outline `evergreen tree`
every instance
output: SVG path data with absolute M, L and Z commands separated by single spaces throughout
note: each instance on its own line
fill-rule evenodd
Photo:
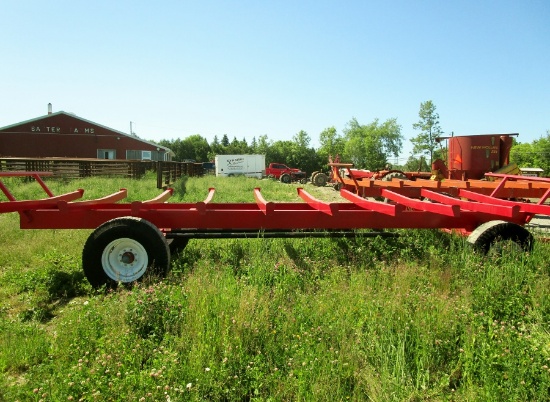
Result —
M 433 160 L 434 152 L 437 143 L 436 138 L 442 135 L 442 131 L 439 125 L 439 116 L 436 112 L 436 107 L 432 101 L 428 99 L 428 101 L 421 103 L 419 113 L 420 120 L 416 123 L 413 124 L 413 129 L 422 131 L 418 135 L 411 140 L 413 147 L 413 151 L 415 154 L 428 155 L 430 159 L 429 158 L 430 167 Z

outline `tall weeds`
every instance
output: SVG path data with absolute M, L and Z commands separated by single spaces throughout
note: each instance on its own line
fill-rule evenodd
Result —
M 183 253 L 173 260 L 170 277 L 107 293 L 92 291 L 79 271 L 82 245 L 90 231 L 22 231 L 17 228 L 17 216 L 0 214 L 0 236 L 6 251 L 0 258 L 0 400 L 67 400 L 237 400 L 359 400 L 387 401 L 454 400 L 550 400 L 549 274 L 548 245 L 539 241 L 530 255 L 511 253 L 499 259 L 475 256 L 462 239 L 437 231 L 407 230 L 395 238 L 307 239 L 192 240 Z M 206 178 L 182 181 L 173 199 L 185 202 L 203 201 L 210 187 L 216 187 L 216 202 L 252 202 L 252 188 L 261 187 L 266 200 L 296 200 L 295 189 L 276 182 L 239 178 L 221 180 Z M 83 187 L 97 198 L 126 185 L 143 199 L 155 197 L 154 180 L 124 183 L 88 181 L 56 185 L 56 193 Z M 17 189 L 23 195 L 32 194 L 25 183 Z

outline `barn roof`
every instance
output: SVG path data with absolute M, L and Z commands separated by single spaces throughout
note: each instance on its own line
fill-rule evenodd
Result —
M 6 126 L 0 127 L 0 131 L 26 124 L 46 119 L 55 116 L 60 115 L 64 115 L 69 116 L 84 122 L 100 127 L 118 134 L 124 136 L 129 137 L 135 140 L 164 149 L 168 152 L 174 154 L 172 150 L 164 146 L 148 141 L 144 140 L 140 138 L 111 128 L 106 126 L 78 116 L 73 113 L 69 113 L 64 111 L 60 111 L 58 112 L 52 113 L 24 121 Z

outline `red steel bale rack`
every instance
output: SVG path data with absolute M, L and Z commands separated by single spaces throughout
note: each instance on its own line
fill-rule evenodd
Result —
M 490 185 L 490 193 L 485 186 L 465 186 L 453 187 L 400 180 L 381 183 L 370 181 L 360 184 L 353 181 L 340 190 L 342 202 L 327 202 L 317 199 L 301 188 L 296 189 L 301 202 L 271 202 L 264 199 L 259 188 L 253 190 L 254 203 L 212 203 L 216 190 L 211 188 L 204 201 L 195 203 L 168 203 L 174 190 L 168 189 L 152 200 L 120 203 L 128 195 L 125 189 L 95 200 L 77 201 L 85 193 L 82 189 L 55 196 L 40 177 L 46 175 L 41 172 L 0 172 L 0 177 L 30 176 L 36 180 L 48 196 L 38 200 L 16 200 L 0 179 L 0 188 L 9 201 L 0 202 L 0 213 L 19 212 L 21 229 L 95 229 L 84 245 L 82 261 L 85 274 L 92 285 L 115 287 L 119 282 L 128 283 L 140 280 L 146 272 L 164 276 L 169 270 L 171 253 L 179 252 L 185 247 L 189 238 L 336 236 L 348 235 L 359 229 L 384 229 L 413 228 L 454 230 L 468 237 L 468 241 L 485 252 L 498 239 L 511 240 L 525 250 L 532 249 L 533 235 L 523 227 L 536 214 L 550 215 L 550 205 L 543 205 L 550 194 L 550 179 L 528 178 L 530 185 L 524 185 L 527 178 L 518 176 L 497 176 L 500 182 Z M 538 203 L 528 203 L 500 198 L 502 194 L 509 195 L 505 188 L 536 188 L 528 195 L 539 194 Z M 385 198 L 385 203 L 364 197 L 380 196 Z M 381 231 L 366 235 L 385 235 Z

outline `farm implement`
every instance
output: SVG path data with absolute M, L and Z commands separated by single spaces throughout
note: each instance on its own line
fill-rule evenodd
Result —
M 440 159 L 432 161 L 431 172 L 419 171 L 405 171 L 393 169 L 388 165 L 383 169 L 373 171 L 349 167 L 343 170 L 335 171 L 334 166 L 340 164 L 340 158 L 337 154 L 334 160 L 329 156 L 330 173 L 314 172 L 311 177 L 312 184 L 322 187 L 329 183 L 338 191 L 342 186 L 342 177 L 348 178 L 390 181 L 394 179 L 413 180 L 423 179 L 442 180 L 449 179 L 465 181 L 470 180 L 480 180 L 484 178 L 486 173 L 490 172 L 502 174 L 519 174 L 520 170 L 516 164 L 510 162 L 510 153 L 513 143 L 513 137 L 518 136 L 517 132 L 512 134 L 493 134 L 441 137 L 435 138 L 437 142 L 447 141 L 446 159 L 447 163 Z
M 343 179 L 344 187 L 340 190 L 341 202 L 326 202 L 316 198 L 302 188 L 297 189 L 299 200 L 295 202 L 273 202 L 265 200 L 259 188 L 253 190 L 250 203 L 214 203 L 215 189 L 211 188 L 203 201 L 194 203 L 168 203 L 174 191 L 170 188 L 151 200 L 127 203 L 121 202 L 128 195 L 125 189 L 98 199 L 78 201 L 85 194 L 83 189 L 55 196 L 43 180 L 44 172 L 0 172 L 0 177 L 31 176 L 42 187 L 47 196 L 37 200 L 17 200 L 0 179 L 0 189 L 8 200 L 0 203 L 0 213 L 17 212 L 20 216 L 20 229 L 93 229 L 83 248 L 82 259 L 84 273 L 92 285 L 113 287 L 120 283 L 131 283 L 139 280 L 147 273 L 163 275 L 169 271 L 171 254 L 181 251 L 190 238 L 252 238 L 350 235 L 359 229 L 379 229 L 413 228 L 454 230 L 467 237 L 472 245 L 486 253 L 496 242 L 507 241 L 526 251 L 531 249 L 534 238 L 524 226 L 536 214 L 550 215 L 550 206 L 544 204 L 550 193 L 550 179 L 495 174 L 489 175 L 496 181 L 460 181 L 398 180 L 388 181 Z M 383 230 L 361 235 L 386 235 Z M 538 200 L 535 202 L 523 202 L 526 198 Z

